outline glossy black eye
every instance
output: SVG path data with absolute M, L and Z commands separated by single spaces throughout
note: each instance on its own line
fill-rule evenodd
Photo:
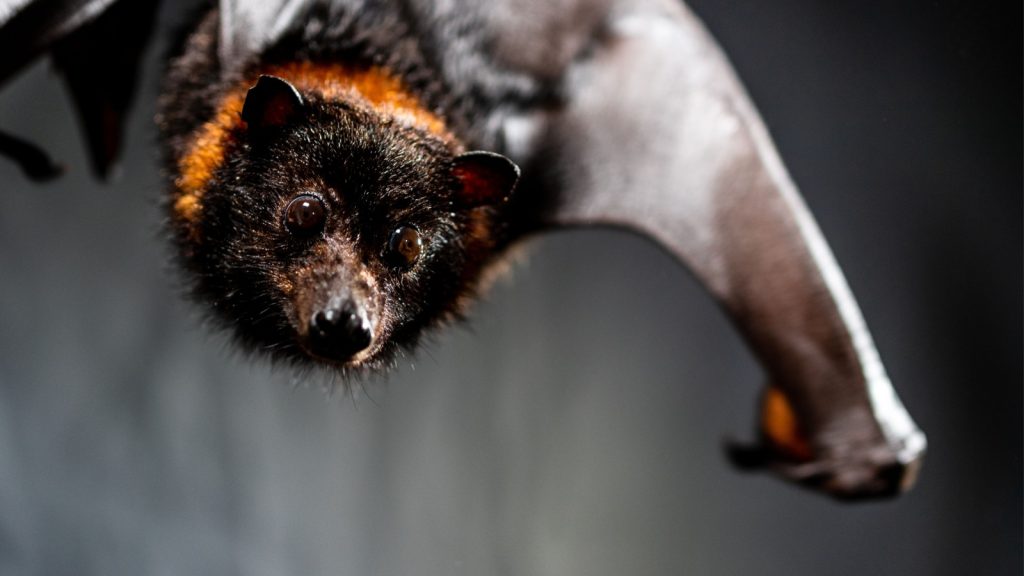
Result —
M 401 268 L 407 268 L 413 265 L 420 255 L 422 247 L 422 240 L 420 234 L 415 228 L 408 226 L 402 226 L 395 230 L 389 238 L 386 257 L 389 265 Z
M 305 194 L 296 197 L 289 202 L 285 210 L 285 225 L 292 234 L 303 236 L 308 236 L 318 233 L 323 229 L 326 218 L 326 208 L 322 200 L 316 196 Z

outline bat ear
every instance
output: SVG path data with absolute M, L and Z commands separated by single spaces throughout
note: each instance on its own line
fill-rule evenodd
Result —
M 254 86 L 248 90 L 241 114 L 243 119 L 252 130 L 260 130 L 268 128 L 284 126 L 294 118 L 304 105 L 303 98 L 295 87 L 285 80 L 274 76 L 262 75 Z
M 482 151 L 472 151 L 457 156 L 454 160 L 453 173 L 462 186 L 457 195 L 462 205 L 469 208 L 486 205 L 496 205 L 508 200 L 512 193 L 520 174 L 520 168 L 509 159 L 499 154 Z

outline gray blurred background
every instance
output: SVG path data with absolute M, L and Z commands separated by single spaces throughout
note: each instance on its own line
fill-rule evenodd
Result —
M 1022 152 L 1020 3 L 936 2 L 699 1 L 690 4 L 723 44 L 756 102 L 857 294 L 893 382 L 932 444 L 918 487 L 900 500 L 844 506 L 761 475 L 743 475 L 731 469 L 720 451 L 724 437 L 751 437 L 761 371 L 726 320 L 687 272 L 643 240 L 607 232 L 568 232 L 535 242 L 530 257 L 475 310 L 470 325 L 446 331 L 385 381 L 368 382 L 352 397 L 322 392 L 323 377 L 308 382 L 232 352 L 222 336 L 211 336 L 180 297 L 159 231 L 161 186 L 151 117 L 163 43 L 180 19 L 172 2 L 163 9 L 161 45 L 152 47 L 120 177 L 109 186 L 90 178 L 70 102 L 46 63 L 39 63 L 0 92 L 0 128 L 35 138 L 68 164 L 68 175 L 52 184 L 31 186 L 9 162 L 0 166 L 0 574 L 614 575 L 1021 574 L 1022 566 Z

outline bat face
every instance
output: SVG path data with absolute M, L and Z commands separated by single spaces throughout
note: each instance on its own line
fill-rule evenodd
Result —
M 240 115 L 245 125 L 240 126 L 203 193 L 201 214 L 177 231 L 183 257 L 194 278 L 195 293 L 212 304 L 216 314 L 248 347 L 294 361 L 317 361 L 344 370 L 382 367 L 397 348 L 413 345 L 423 330 L 455 315 L 473 287 L 493 239 L 487 231 L 493 209 L 473 199 L 479 183 L 489 184 L 486 166 L 505 163 L 507 171 L 515 168 L 509 161 L 485 153 L 456 154 L 456 144 L 379 114 L 371 107 L 342 100 L 326 100 L 313 93 L 301 94 L 285 80 L 265 76 L 248 92 Z

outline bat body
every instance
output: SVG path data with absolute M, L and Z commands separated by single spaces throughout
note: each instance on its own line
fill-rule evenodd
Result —
M 565 227 L 614 226 L 645 235 L 692 269 L 728 313 L 766 368 L 770 384 L 762 406 L 761 446 L 733 450 L 741 464 L 769 467 L 785 477 L 844 499 L 892 495 L 912 485 L 926 442 L 895 395 L 849 288 L 746 95 L 717 46 L 685 5 L 668 0 L 316 2 L 303 0 L 259 3 L 225 1 L 203 18 L 169 68 L 159 119 L 171 181 L 169 206 L 173 235 L 197 293 L 248 347 L 293 361 L 323 363 L 344 371 L 381 367 L 397 348 L 413 345 L 422 332 L 457 316 L 510 246 L 528 235 Z

